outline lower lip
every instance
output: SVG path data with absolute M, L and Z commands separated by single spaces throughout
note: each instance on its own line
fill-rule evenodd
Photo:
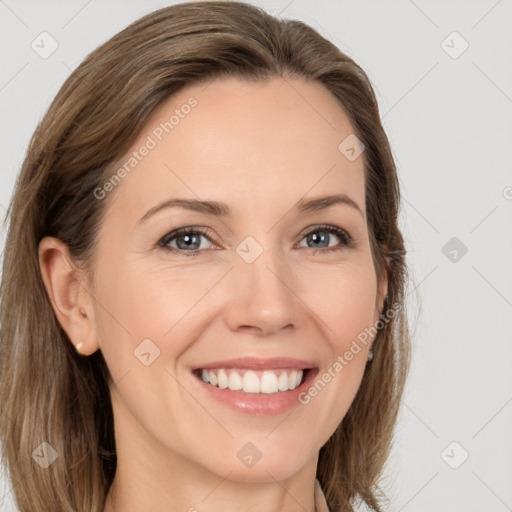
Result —
M 306 378 L 296 389 L 269 394 L 263 393 L 249 393 L 220 388 L 206 383 L 196 375 L 192 374 L 194 379 L 207 394 L 211 398 L 236 411 L 251 415 L 266 416 L 272 416 L 280 414 L 302 404 L 299 400 L 299 395 L 309 387 L 311 381 L 319 371 L 318 369 L 312 369 L 307 371 Z

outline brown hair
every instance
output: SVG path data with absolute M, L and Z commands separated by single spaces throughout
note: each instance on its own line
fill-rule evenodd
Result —
M 355 62 L 309 26 L 299 21 L 274 18 L 257 7 L 234 1 L 200 1 L 166 7 L 142 17 L 91 53 L 68 77 L 32 137 L 8 211 L 9 227 L 6 240 L 1 287 L 0 346 L 0 440 L 3 446 L 3 464 L 8 468 L 19 512 L 42 510 L 49 512 L 101 511 L 116 470 L 115 442 L 110 391 L 112 379 L 100 350 L 88 357 L 78 356 L 57 319 L 43 283 L 38 262 L 38 245 L 43 236 L 55 236 L 68 246 L 74 265 L 92 272 L 97 235 L 107 201 L 97 201 L 93 192 L 111 176 L 111 166 L 125 154 L 149 118 L 162 102 L 187 85 L 226 76 L 249 80 L 264 80 L 279 76 L 302 77 L 322 83 L 340 103 L 364 147 L 367 222 L 377 276 L 388 275 L 388 291 L 383 311 L 400 306 L 379 330 L 374 345 L 374 359 L 367 364 L 359 390 L 346 416 L 320 452 L 317 475 L 332 512 L 352 511 L 353 499 L 359 499 L 378 512 L 385 497 L 379 484 L 390 450 L 395 423 L 409 364 L 410 338 L 404 305 L 407 274 L 403 239 L 397 224 L 400 196 L 397 174 L 389 143 L 380 121 L 377 101 L 368 76 Z M 46 441 L 59 453 L 56 461 L 43 471 L 33 460 L 32 451 Z

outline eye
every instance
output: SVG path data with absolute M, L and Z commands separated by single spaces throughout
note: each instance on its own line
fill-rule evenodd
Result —
M 323 249 L 323 252 L 328 252 L 342 249 L 346 247 L 352 247 L 354 242 L 353 238 L 344 230 L 335 226 L 325 225 L 315 226 L 314 229 L 310 230 L 303 235 L 303 240 L 305 237 L 307 243 L 317 244 L 307 248 L 316 250 Z M 333 234 L 341 241 L 337 245 L 331 246 L 329 244 Z
M 213 232 L 209 229 L 193 227 L 189 226 L 176 229 L 168 233 L 158 241 L 157 246 L 169 252 L 187 256 L 194 256 L 207 249 L 201 246 L 201 238 L 205 238 L 211 242 L 214 237 Z M 339 250 L 353 246 L 354 242 L 353 238 L 344 230 L 335 226 L 325 225 L 316 226 L 302 235 L 301 241 L 306 239 L 306 243 L 312 243 L 314 246 L 306 247 L 315 251 L 327 252 Z M 333 234 L 341 241 L 336 246 L 329 245 Z
M 208 229 L 188 227 L 184 227 L 172 231 L 164 236 L 158 243 L 158 247 L 160 247 L 167 251 L 186 255 L 187 256 L 193 256 L 200 252 L 201 248 L 201 237 L 205 238 L 211 241 L 212 236 L 212 232 Z M 172 246 L 169 244 L 176 242 L 176 246 Z

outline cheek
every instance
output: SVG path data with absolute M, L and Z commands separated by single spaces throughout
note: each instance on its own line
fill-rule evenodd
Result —
M 177 354 L 184 349 L 172 334 L 180 332 L 179 339 L 185 339 L 183 330 L 187 331 L 197 325 L 217 308 L 222 301 L 212 308 L 211 297 L 205 297 L 210 287 L 206 284 L 218 281 L 219 270 L 212 273 L 212 269 L 204 268 L 175 268 L 171 271 L 158 264 L 140 269 L 135 262 L 114 266 L 115 272 L 106 267 L 99 274 L 99 282 L 104 283 L 98 292 L 101 302 L 100 312 L 102 339 L 107 346 L 114 339 L 117 355 L 121 346 L 129 345 L 131 353 L 143 339 L 151 339 L 168 353 L 170 349 Z M 342 353 L 354 338 L 375 322 L 375 302 L 377 290 L 374 269 L 370 262 L 361 261 L 356 263 L 346 262 L 341 265 L 328 265 L 299 270 L 293 288 L 308 310 L 315 314 L 310 316 L 319 320 L 318 327 L 322 329 L 335 353 Z M 211 294 L 216 296 L 219 290 Z
M 325 356 L 323 368 L 315 378 L 303 399 L 310 411 L 306 419 L 309 428 L 314 429 L 317 423 L 323 425 L 324 438 L 325 442 L 339 424 L 349 409 L 358 390 L 366 367 L 369 347 L 371 339 L 365 332 L 375 323 L 375 303 L 377 288 L 374 271 L 372 265 L 364 266 L 347 265 L 335 272 L 331 272 L 328 280 L 323 277 L 315 282 L 323 286 L 314 293 L 309 294 L 308 300 L 318 317 L 329 346 Z
M 317 276 L 316 281 L 317 286 L 309 293 L 308 302 L 325 324 L 326 332 L 333 348 L 339 353 L 345 350 L 347 345 L 362 332 L 374 324 L 377 319 L 375 305 L 376 301 L 377 287 L 375 273 L 372 264 L 347 264 L 331 272 L 327 275 Z
M 183 330 L 190 326 L 189 318 L 193 318 L 201 308 L 195 308 L 205 293 L 205 280 L 197 273 L 183 272 L 183 277 L 179 277 L 180 271 L 175 269 L 171 271 L 159 268 L 158 264 L 149 267 L 139 265 L 135 262 L 118 263 L 113 270 L 106 264 L 98 271 L 98 282 L 103 283 L 97 290 L 99 336 L 102 350 L 115 367 L 130 367 L 134 360 L 134 352 L 144 340 L 151 340 L 169 362 L 185 350 L 186 337 Z

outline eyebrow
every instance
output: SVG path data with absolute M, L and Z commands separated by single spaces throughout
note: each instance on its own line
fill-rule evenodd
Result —
M 228 217 L 232 216 L 232 212 L 229 206 L 224 203 L 213 201 L 202 201 L 190 199 L 178 198 L 174 198 L 163 202 L 148 210 L 137 222 L 141 223 L 161 210 L 166 208 L 181 207 L 181 208 L 218 217 Z M 300 213 L 309 212 L 314 212 L 322 210 L 336 204 L 344 204 L 356 210 L 364 217 L 362 210 L 357 203 L 345 194 L 340 193 L 332 195 L 319 197 L 307 200 L 303 199 L 299 200 L 295 207 Z

